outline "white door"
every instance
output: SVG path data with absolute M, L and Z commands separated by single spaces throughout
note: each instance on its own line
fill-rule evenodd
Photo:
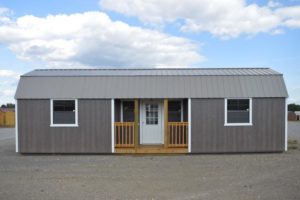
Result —
M 163 144 L 164 142 L 163 126 L 162 101 L 154 100 L 149 100 L 145 101 L 142 101 L 140 105 L 140 143 L 143 144 Z

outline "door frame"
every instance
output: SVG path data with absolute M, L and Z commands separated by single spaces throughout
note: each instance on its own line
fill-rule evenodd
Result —
M 164 145 L 164 127 L 165 129 L 164 122 L 164 104 L 163 99 L 140 99 L 139 106 L 139 126 L 139 144 L 142 145 Z M 160 105 L 160 109 L 161 115 L 160 113 L 161 119 L 161 129 L 162 143 L 152 144 L 142 143 L 142 138 L 143 126 L 142 121 L 144 116 L 143 112 L 146 111 L 143 109 L 143 105 L 148 102 L 158 102 Z

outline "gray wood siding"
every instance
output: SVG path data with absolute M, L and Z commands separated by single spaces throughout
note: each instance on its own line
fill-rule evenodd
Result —
M 253 98 L 253 108 L 252 112 L 253 118 L 253 126 L 224 126 L 224 99 L 192 99 L 192 107 L 191 116 L 192 120 L 191 137 L 191 149 L 192 153 L 212 153 L 235 152 L 271 152 L 284 151 L 285 125 L 285 98 Z
M 50 100 L 35 100 L 31 99 L 29 100 L 18 100 L 18 121 L 19 143 L 19 149 L 20 153 L 111 153 L 111 100 L 104 100 L 96 99 L 92 100 L 78 99 L 78 127 L 50 127 Z

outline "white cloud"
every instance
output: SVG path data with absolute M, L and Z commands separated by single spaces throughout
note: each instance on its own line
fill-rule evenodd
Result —
M 300 6 L 293 6 L 289 7 L 284 7 L 280 8 L 275 11 L 277 15 L 281 17 L 283 20 L 283 25 L 288 27 L 295 28 L 300 28 Z
M 274 1 L 269 1 L 266 6 L 259 6 L 256 4 L 247 4 L 245 0 L 186 0 L 182 1 L 172 0 L 149 0 L 145 1 L 135 0 L 101 0 L 99 3 L 101 8 L 121 13 L 130 16 L 136 16 L 142 21 L 147 24 L 158 25 L 179 21 L 182 21 L 181 31 L 186 31 L 201 32 L 206 31 L 220 38 L 232 38 L 237 37 L 242 34 L 247 34 L 252 35 L 263 32 L 267 32 L 272 33 L 277 30 L 282 26 L 293 27 L 299 27 L 299 9 L 297 6 L 291 7 L 280 7 L 281 5 Z
M 9 78 L 18 78 L 20 74 L 14 71 L 10 70 L 1 70 L 0 68 L 0 78 L 4 77 Z
M 29 15 L 18 18 L 14 21 L 11 20 L 10 23 L 0 26 L 0 43 L 7 45 L 17 56 L 18 58 L 30 61 L 41 61 L 46 63 L 48 67 L 85 67 L 89 66 L 124 67 L 178 67 L 192 65 L 204 59 L 197 51 L 198 45 L 194 42 L 184 38 L 173 36 L 152 30 L 129 26 L 128 24 L 118 21 L 112 21 L 105 13 L 99 12 L 86 12 L 68 15 L 50 15 L 46 17 L 37 17 Z
M 0 106 L 3 104 L 9 103 L 13 103 L 14 101 L 14 99 L 13 98 L 19 77 L 20 73 L 16 71 L 4 69 L 2 70 L 0 70 Z
M 10 9 L 6 8 L 0 7 L 0 25 L 6 23 L 10 22 L 10 18 L 9 17 L 11 16 L 12 12 Z
M 282 4 L 276 1 L 274 1 L 270 0 L 267 5 L 268 7 L 273 8 L 279 7 L 283 5 Z

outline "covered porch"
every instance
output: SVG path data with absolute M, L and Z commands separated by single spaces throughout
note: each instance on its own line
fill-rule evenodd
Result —
M 112 102 L 112 113 L 115 113 L 112 117 L 112 143 L 113 148 L 112 151 L 116 153 L 187 153 L 189 152 L 190 106 L 190 99 L 114 99 Z

